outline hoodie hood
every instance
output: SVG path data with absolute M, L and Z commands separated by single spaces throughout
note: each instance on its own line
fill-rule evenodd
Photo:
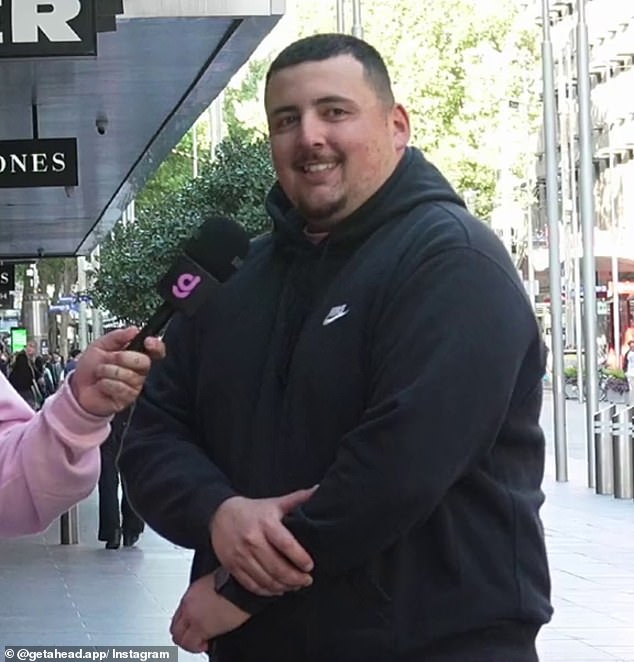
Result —
M 464 203 L 447 180 L 434 165 L 427 161 L 421 152 L 413 147 L 408 147 L 395 170 L 377 192 L 349 216 L 336 225 L 329 235 L 328 245 L 348 246 L 362 241 L 382 225 L 401 216 L 412 208 L 425 203 L 453 203 L 465 207 Z M 273 236 L 279 247 L 303 247 L 313 246 L 304 234 L 305 220 L 293 206 L 277 181 L 267 196 L 265 206 L 274 223 Z

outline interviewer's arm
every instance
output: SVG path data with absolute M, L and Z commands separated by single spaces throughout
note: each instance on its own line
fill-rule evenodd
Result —
M 110 416 L 130 405 L 138 395 L 152 358 L 161 358 L 164 354 L 164 345 L 155 339 L 148 339 L 145 344 L 150 356 L 124 350 L 138 330 L 131 328 L 114 331 L 93 342 L 83 354 L 76 369 L 56 394 L 47 399 L 42 410 L 35 414 L 3 376 L 0 376 L 0 537 L 9 537 L 37 532 L 46 528 L 54 519 L 93 490 L 99 475 L 99 446 L 108 435 Z

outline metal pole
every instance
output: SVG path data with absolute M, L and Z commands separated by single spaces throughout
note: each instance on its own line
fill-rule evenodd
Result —
M 618 239 L 618 225 L 616 217 L 614 183 L 615 169 L 614 154 L 612 149 L 610 133 L 612 128 L 608 127 L 609 170 L 610 221 L 612 238 L 612 250 L 611 263 L 612 281 L 613 325 L 614 347 L 616 358 L 618 362 L 617 367 L 621 368 L 621 343 L 620 320 L 619 289 L 619 274 Z
M 572 262 L 574 258 L 571 239 L 570 186 L 569 128 L 567 114 L 567 91 L 567 77 L 565 52 L 558 60 L 557 75 L 557 93 L 559 101 L 557 110 L 560 130 L 559 142 L 561 169 L 561 199 L 562 227 L 564 240 L 563 255 L 565 295 L 565 348 L 573 347 L 574 333 L 574 313 L 572 279 Z
M 88 344 L 87 304 L 85 297 L 87 287 L 86 278 L 86 258 L 80 255 L 77 259 L 77 267 L 78 271 L 77 280 L 77 284 L 80 297 L 78 315 L 78 325 L 79 347 L 82 351 L 85 350 Z M 60 516 L 60 544 L 79 544 L 79 515 L 77 505 L 74 505 L 65 513 Z
M 193 178 L 196 179 L 199 174 L 198 149 L 197 127 L 195 122 L 192 128 L 192 141 L 193 163 Z
M 634 499 L 634 481 L 633 470 L 634 464 L 632 438 L 634 413 L 634 407 L 628 407 L 617 412 L 613 419 L 613 440 L 614 484 L 614 497 L 621 499 Z
M 88 344 L 87 311 L 87 303 L 84 297 L 87 288 L 86 281 L 86 263 L 84 255 L 77 258 L 77 265 L 78 271 L 77 282 L 80 297 L 78 315 L 78 323 L 79 349 L 85 350 Z
M 555 96 L 553 52 L 550 34 L 549 0 L 542 0 L 543 22 L 542 62 L 543 66 L 543 99 L 546 175 L 547 218 L 549 231 L 549 261 L 552 339 L 552 358 L 556 481 L 568 481 L 566 428 L 565 413 L 563 338 L 562 328 L 561 271 L 559 244 L 559 219 L 556 126 L 556 101 Z
M 596 494 L 609 495 L 614 494 L 614 449 L 613 438 L 614 434 L 613 425 L 613 420 L 617 413 L 616 404 L 612 405 L 595 413 L 594 418 L 594 436 L 595 440 L 596 474 Z
M 575 253 L 581 245 L 580 236 L 580 225 L 578 203 L 578 190 L 576 178 L 577 174 L 577 148 L 575 138 L 576 125 L 575 120 L 576 111 L 575 102 L 572 92 L 573 86 L 573 58 L 572 45 L 569 44 L 566 49 L 567 67 L 570 88 L 568 98 L 568 109 L 570 152 L 571 165 L 570 170 L 571 212 L 571 221 L 573 236 L 573 273 L 575 292 L 574 300 L 575 314 L 575 335 L 578 399 L 579 403 L 584 403 L 583 354 L 584 341 L 583 334 L 581 291 L 580 256 Z
M 361 0 L 353 0 L 353 23 L 351 31 L 352 35 L 360 39 L 363 39 L 363 30 L 361 18 Z
M 579 107 L 580 181 L 580 213 L 583 245 L 582 274 L 584 298 L 585 362 L 586 386 L 586 419 L 588 486 L 595 487 L 596 469 L 593 448 L 593 417 L 598 408 L 597 324 L 596 286 L 594 244 L 595 211 L 594 207 L 593 174 L 593 143 L 589 64 L 589 48 L 588 29 L 586 21 L 586 0 L 577 0 L 578 14 L 577 37 L 577 68 Z
M 345 32 L 345 17 L 344 4 L 344 0 L 336 0 L 337 20 L 337 32 L 341 33 Z
M 533 257 L 533 233 L 532 210 L 529 208 L 526 213 L 527 235 L 527 274 L 529 285 L 529 295 L 533 311 L 536 312 L 536 302 L 535 273 Z

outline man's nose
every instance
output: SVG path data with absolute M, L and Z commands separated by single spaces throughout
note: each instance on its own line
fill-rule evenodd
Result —
M 323 146 L 325 143 L 325 128 L 324 123 L 318 116 L 313 113 L 306 113 L 302 118 L 300 124 L 299 139 L 301 143 L 302 147 L 312 147 Z

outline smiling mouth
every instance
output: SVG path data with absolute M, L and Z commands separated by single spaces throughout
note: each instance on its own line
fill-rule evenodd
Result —
M 301 170 L 305 173 L 314 173 L 323 172 L 334 169 L 337 164 L 335 163 L 318 163 L 314 164 L 304 165 Z

